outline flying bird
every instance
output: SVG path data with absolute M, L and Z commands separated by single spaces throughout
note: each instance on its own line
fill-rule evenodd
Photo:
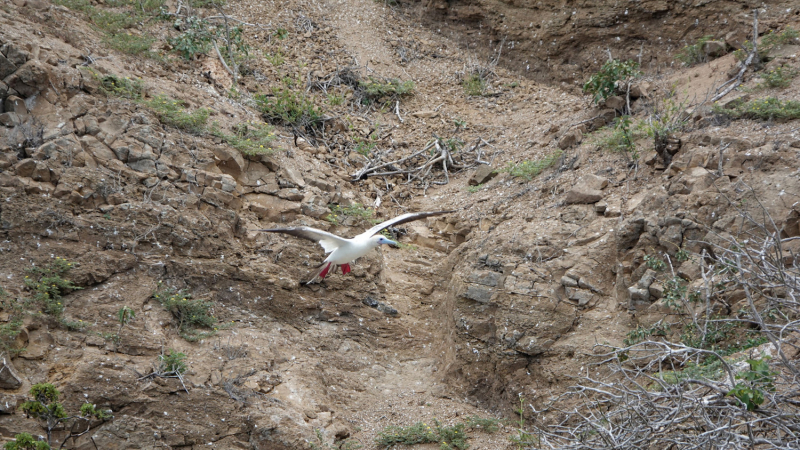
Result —
M 317 242 L 321 245 L 326 253 L 330 253 L 320 266 L 314 276 L 305 284 L 309 284 L 318 279 L 324 279 L 332 267 L 341 266 L 343 275 L 351 271 L 349 263 L 365 255 L 372 249 L 384 244 L 397 246 L 398 243 L 377 233 L 386 228 L 430 217 L 455 212 L 451 210 L 446 211 L 407 213 L 378 224 L 364 232 L 350 239 L 340 237 L 325 231 L 305 226 L 288 228 L 261 229 L 257 231 L 287 234 Z

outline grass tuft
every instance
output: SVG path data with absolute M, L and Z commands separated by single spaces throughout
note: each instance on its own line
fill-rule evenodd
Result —
M 209 116 L 209 110 L 203 108 L 199 108 L 192 112 L 186 112 L 185 108 L 182 102 L 177 101 L 163 95 L 157 95 L 153 99 L 144 102 L 158 117 L 162 123 L 188 132 L 194 134 L 201 134 L 205 129 L 205 124 Z
M 273 128 L 266 123 L 250 122 L 234 125 L 233 134 L 228 134 L 221 131 L 216 123 L 212 127 L 211 134 L 221 139 L 247 156 L 264 155 L 268 155 L 274 152 L 271 144 L 275 139 L 275 134 Z
M 746 118 L 768 121 L 774 120 L 781 121 L 800 119 L 800 101 L 794 100 L 787 100 L 783 101 L 773 97 L 767 97 L 750 101 L 737 106 L 732 109 L 726 109 L 718 105 L 714 106 L 713 111 L 718 114 L 728 116 L 735 119 Z
M 532 161 L 527 160 L 517 163 L 511 162 L 503 169 L 501 171 L 506 172 L 515 177 L 522 177 L 529 181 L 536 177 L 544 170 L 555 164 L 564 153 L 560 150 L 559 150 L 538 160 Z

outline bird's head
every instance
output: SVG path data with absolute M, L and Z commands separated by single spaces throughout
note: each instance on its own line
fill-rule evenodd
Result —
M 372 236 L 371 240 L 376 248 L 382 244 L 386 244 L 391 245 L 397 247 L 398 243 L 397 242 L 387 238 L 382 235 L 379 234 Z

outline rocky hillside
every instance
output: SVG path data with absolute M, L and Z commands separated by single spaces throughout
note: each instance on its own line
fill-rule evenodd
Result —
M 679 2 L 640 2 L 624 11 L 617 5 L 575 7 L 494 2 L 422 3 L 288 1 L 278 4 L 236 1 L 15 0 L 0 7 L 0 364 L 0 443 L 20 442 L 22 432 L 64 448 L 386 448 L 401 428 L 421 424 L 421 433 L 445 448 L 460 448 L 460 437 L 441 430 L 463 425 L 471 448 L 493 449 L 535 445 L 528 433 L 562 419 L 560 413 L 535 414 L 575 384 L 578 374 L 616 380 L 611 364 L 595 366 L 598 343 L 618 350 L 655 338 L 731 354 L 765 346 L 743 326 L 731 325 L 724 334 L 697 333 L 698 325 L 725 319 L 753 324 L 746 292 L 727 278 L 696 312 L 682 303 L 708 286 L 709 265 L 743 237 L 779 236 L 785 269 L 796 277 L 800 186 L 798 117 L 798 17 L 790 7 L 760 10 L 761 54 L 744 73 L 742 85 L 713 104 L 710 100 L 723 82 L 739 73 L 752 24 L 751 7 L 738 1 L 689 6 Z M 264 228 L 306 225 L 351 237 L 373 223 L 408 211 L 457 211 L 389 230 L 402 247 L 377 250 L 319 284 L 305 284 L 325 254 L 312 242 L 257 231 Z M 613 81 L 597 103 L 578 89 L 610 57 L 641 59 L 640 69 Z M 64 417 L 47 417 L 34 407 L 56 401 L 39 391 L 47 382 L 59 391 Z M 783 361 L 797 363 L 796 331 L 790 324 L 781 337 Z M 785 299 L 797 294 L 792 286 L 771 286 L 759 295 Z M 790 303 L 775 309 L 792 322 L 798 309 Z M 741 217 L 759 217 L 761 228 L 746 227 Z M 661 36 L 642 32 L 663 23 Z

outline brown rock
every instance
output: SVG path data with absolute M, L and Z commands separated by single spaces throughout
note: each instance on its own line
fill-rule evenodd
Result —
M 604 104 L 606 108 L 609 108 L 614 110 L 619 111 L 623 110 L 626 106 L 626 102 L 624 98 L 620 96 L 611 96 L 606 99 Z
M 749 36 L 743 31 L 739 30 L 735 30 L 727 33 L 724 38 L 725 44 L 732 48 L 737 49 L 743 48 L 743 45 L 747 40 Z
M 497 172 L 488 165 L 481 165 L 475 171 L 470 179 L 469 178 L 468 184 L 472 186 L 483 184 L 489 181 L 496 176 L 497 176 Z
M 85 151 L 95 159 L 104 160 L 113 160 L 117 158 L 114 152 L 107 146 L 91 135 L 85 135 L 80 138 L 80 142 L 83 149 Z
M 598 202 L 604 197 L 601 191 L 596 189 L 592 189 L 584 185 L 578 185 L 566 194 L 565 203 L 568 204 L 592 204 Z
M 36 168 L 36 163 L 32 158 L 28 158 L 20 161 L 14 166 L 14 170 L 17 175 L 23 177 L 30 177 L 33 172 Z
M 27 108 L 23 99 L 15 95 L 10 95 L 4 100 L 3 107 L 5 112 L 13 112 L 21 116 L 27 116 L 28 112 Z
M 702 44 L 702 49 L 705 55 L 713 58 L 721 56 L 726 53 L 726 45 L 724 41 L 707 41 Z
M 8 112 L 0 114 L 0 124 L 9 127 L 14 127 L 20 125 L 22 122 L 20 117 L 17 113 L 13 112 Z
M 643 81 L 632 85 L 631 84 L 630 93 L 631 98 L 635 99 L 643 97 L 649 97 L 648 91 L 649 92 L 651 88 L 650 82 Z
M 0 53 L 0 79 L 4 79 L 15 72 L 17 70 L 17 66 L 11 62 L 4 56 Z
M 563 150 L 571 147 L 581 142 L 583 137 L 582 133 L 576 130 L 572 130 L 562 137 L 558 143 L 558 147 Z
M 29 97 L 38 93 L 48 88 L 51 82 L 51 74 L 50 67 L 44 63 L 36 60 L 31 60 L 21 66 L 10 76 L 4 80 L 10 88 L 14 89 L 25 97 Z
M 10 360 L 5 354 L 0 357 L 0 388 L 7 389 L 16 389 L 22 385 L 22 380 L 16 371 Z

